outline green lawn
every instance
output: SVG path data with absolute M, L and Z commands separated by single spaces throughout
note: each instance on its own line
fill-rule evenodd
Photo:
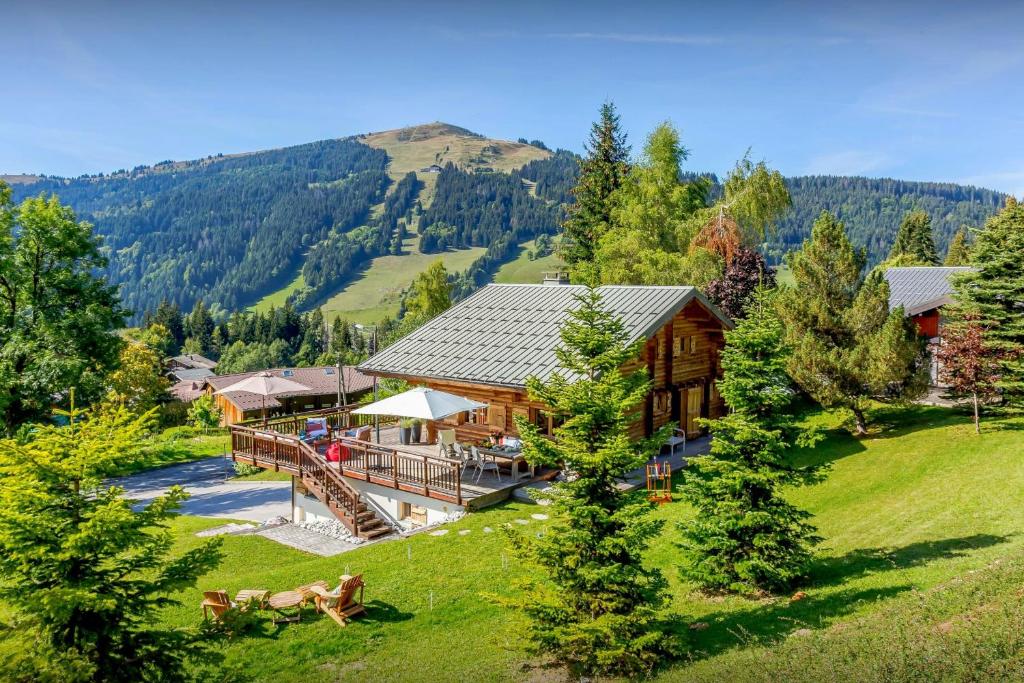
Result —
M 938 407 L 876 411 L 876 419 L 895 426 L 858 441 L 839 428 L 834 414 L 814 414 L 810 419 L 828 430 L 826 441 L 798 456 L 831 464 L 826 482 L 791 493 L 793 500 L 811 510 L 824 541 L 803 601 L 704 597 L 678 578 L 675 523 L 685 523 L 693 512 L 681 500 L 658 508 L 667 525 L 648 556 L 670 578 L 673 613 L 682 618 L 689 657 L 659 672 L 662 680 L 772 680 L 824 680 L 841 670 L 853 678 L 913 678 L 918 668 L 942 664 L 947 673 L 972 663 L 971 638 L 992 638 L 985 666 L 1000 672 L 1000 648 L 1019 635 L 1024 546 L 1024 420 L 991 421 L 980 437 L 973 435 L 967 418 Z M 305 582 L 361 571 L 366 576 L 369 614 L 342 630 L 327 618 L 315 618 L 226 643 L 225 657 L 262 681 L 396 680 L 553 680 L 552 672 L 524 670 L 528 658 L 516 636 L 517 616 L 496 605 L 491 595 L 509 595 L 512 580 L 524 570 L 508 554 L 500 525 L 525 519 L 524 532 L 540 534 L 548 523 L 530 518 L 545 507 L 509 504 L 474 514 L 446 527 L 450 533 L 377 544 L 333 558 L 315 558 L 257 537 L 227 537 L 222 567 L 202 580 L 200 588 L 284 590 Z M 182 593 L 183 606 L 166 610 L 167 623 L 194 626 L 199 620 L 199 589 Z M 176 525 L 180 549 L 199 543 L 191 532 L 223 522 L 184 517 Z M 957 637 L 947 648 L 936 628 L 948 619 L 957 624 Z
M 544 272 L 555 271 L 566 267 L 559 257 L 553 254 L 533 260 L 528 257 L 528 251 L 533 249 L 535 244 L 534 239 L 522 244 L 517 258 L 502 265 L 495 274 L 494 279 L 495 283 L 526 284 L 538 284 L 542 282 Z
M 169 428 L 151 437 L 143 447 L 143 456 L 131 470 L 138 471 L 187 462 L 224 454 L 230 448 L 230 436 L 224 429 L 201 430 L 186 426 Z
M 265 296 L 250 308 L 251 311 L 262 312 L 268 311 L 271 307 L 278 308 L 283 307 L 289 295 L 302 289 L 305 285 L 304 277 L 300 266 L 296 275 L 293 280 L 283 287 Z

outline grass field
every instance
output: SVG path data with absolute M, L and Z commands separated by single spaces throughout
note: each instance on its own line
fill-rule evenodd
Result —
M 262 313 L 268 310 L 272 307 L 279 308 L 283 306 L 288 296 L 304 287 L 305 283 L 301 268 L 300 266 L 297 274 L 293 280 L 279 290 L 265 296 L 255 304 L 251 306 L 249 310 Z
M 939 667 L 951 675 L 976 662 L 992 671 L 1018 672 L 1022 663 L 1014 644 L 1020 640 L 1022 561 L 1024 549 L 1024 420 L 991 421 L 982 436 L 974 436 L 966 417 L 938 407 L 875 411 L 875 419 L 889 427 L 859 441 L 840 428 L 837 416 L 824 412 L 808 418 L 828 431 L 826 441 L 796 457 L 828 463 L 831 469 L 824 483 L 792 492 L 792 500 L 812 511 L 823 541 L 803 600 L 704 597 L 678 578 L 675 524 L 684 524 L 693 512 L 682 500 L 663 506 L 656 513 L 668 523 L 647 557 L 671 580 L 672 614 L 679 616 L 689 655 L 658 673 L 659 680 L 844 680 L 843 672 L 858 680 L 925 680 L 920 667 Z M 200 582 L 203 588 L 284 590 L 305 582 L 361 571 L 366 577 L 369 614 L 343 630 L 324 617 L 284 627 L 265 626 L 262 633 L 230 641 L 222 647 L 228 663 L 239 666 L 259 680 L 290 681 L 378 680 L 476 680 L 481 681 L 554 680 L 552 671 L 526 669 L 531 661 L 517 638 L 517 616 L 496 605 L 491 595 L 510 595 L 512 580 L 525 570 L 509 555 L 499 527 L 508 522 L 530 534 L 542 532 L 549 522 L 531 518 L 545 507 L 507 503 L 448 525 L 445 536 L 418 535 L 404 540 L 377 544 L 333 558 L 312 557 L 257 537 L 227 537 L 223 565 Z M 195 625 L 200 618 L 198 589 L 180 594 L 184 605 L 166 610 L 168 624 Z M 200 542 L 191 533 L 220 522 L 183 517 L 176 525 L 180 549 Z
M 515 284 L 519 283 L 534 284 L 542 282 L 544 272 L 557 270 L 565 267 L 560 258 L 554 254 L 534 260 L 529 259 L 528 251 L 534 248 L 534 239 L 522 244 L 517 258 L 501 266 L 494 276 L 494 282 Z
M 230 446 L 230 437 L 225 429 L 201 430 L 186 426 L 169 428 L 151 437 L 142 450 L 143 456 L 136 464 L 132 471 L 148 469 L 187 462 L 215 455 L 222 455 Z
M 440 257 L 451 274 L 464 270 L 486 250 L 482 247 L 447 252 L 440 254 L 423 254 L 418 251 L 419 235 L 408 238 L 403 244 L 404 253 L 399 256 L 388 255 L 373 259 L 369 268 L 355 281 L 327 300 L 322 307 L 328 320 L 340 315 L 354 322 L 375 323 L 387 316 L 394 316 L 398 313 L 400 292 L 412 283 L 416 276 Z

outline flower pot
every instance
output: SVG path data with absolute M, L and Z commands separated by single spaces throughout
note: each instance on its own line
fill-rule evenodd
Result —
M 417 422 L 412 425 L 411 432 L 411 443 L 418 443 L 421 441 L 422 427 L 422 423 Z
M 399 440 L 401 445 L 406 445 L 410 443 L 411 429 L 410 427 L 399 426 Z

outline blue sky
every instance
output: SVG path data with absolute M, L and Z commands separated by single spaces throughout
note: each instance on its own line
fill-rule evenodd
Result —
M 681 129 L 693 170 L 725 171 L 748 148 L 786 174 L 855 174 L 970 183 L 1024 195 L 1024 2 L 859 2 L 841 10 L 830 3 L 532 2 L 276 2 L 0 2 L 0 59 L 5 66 L 0 84 L 0 172 L 91 173 L 158 161 L 268 148 L 440 120 L 498 138 L 524 137 L 579 151 L 601 101 L 614 99 L 636 150 L 652 126 L 668 118 Z

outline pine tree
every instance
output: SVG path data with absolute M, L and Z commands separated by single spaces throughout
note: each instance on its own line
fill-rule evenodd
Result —
M 972 264 L 976 269 L 957 277 L 954 282 L 956 306 L 977 314 L 979 323 L 985 330 L 985 346 L 989 353 L 999 356 L 999 378 L 996 384 L 1006 404 L 1018 408 L 1024 405 L 1024 287 L 1024 207 L 1011 196 L 1002 211 L 987 221 L 983 230 L 978 234 L 972 249 Z
M 925 211 L 917 210 L 907 214 L 902 221 L 889 256 L 889 261 L 904 263 L 908 265 L 938 265 L 939 259 L 935 248 L 930 217 Z
M 867 431 L 867 408 L 871 400 L 901 401 L 916 398 L 926 389 L 928 380 L 924 341 L 900 308 L 889 311 L 889 286 L 878 268 L 861 280 L 866 255 L 855 250 L 846 235 L 843 224 L 828 212 L 822 212 L 812 229 L 812 234 L 799 251 L 789 253 L 787 260 L 794 274 L 795 287 L 784 288 L 777 299 L 778 309 L 787 329 L 788 341 L 793 350 L 789 363 L 789 373 L 799 386 L 825 407 L 842 407 L 852 411 L 858 435 Z
M 609 101 L 601 105 L 599 121 L 593 124 L 586 148 L 586 157 L 580 161 L 580 173 L 577 184 L 573 190 L 574 202 L 562 227 L 566 238 L 562 248 L 562 258 L 571 265 L 593 261 L 597 242 L 611 224 L 612 195 L 622 184 L 629 170 L 628 160 L 630 151 L 626 135 L 621 129 L 619 116 L 613 103 Z
M 970 265 L 971 258 L 970 251 L 970 247 L 968 243 L 968 230 L 966 226 L 962 226 L 955 234 L 950 243 L 944 263 L 945 266 L 965 266 Z
M 718 420 L 706 421 L 713 437 L 710 454 L 689 459 L 683 491 L 698 512 L 693 519 L 679 526 L 684 538 L 682 546 L 687 561 L 682 573 L 706 590 L 749 593 L 787 589 L 804 576 L 811 557 L 810 547 L 819 540 L 807 520 L 811 515 L 789 503 L 783 494 L 786 489 L 818 480 L 819 467 L 795 467 L 790 460 L 791 448 L 801 435 L 790 407 L 794 395 L 786 369 L 789 354 L 782 322 L 774 311 L 769 290 L 760 286 L 754 293 L 745 317 L 728 333 L 721 358 L 724 375 L 717 385 L 731 412 Z
M 103 484 L 105 479 L 130 469 L 139 457 L 138 446 L 151 426 L 152 412 L 137 418 L 122 409 L 90 416 L 69 412 L 73 424 L 67 427 L 38 426 L 27 442 L 0 440 L 0 598 L 16 624 L 4 636 L 20 641 L 0 663 L 2 680 L 51 680 L 127 682 L 187 680 L 185 661 L 204 655 L 203 634 L 191 629 L 165 629 L 155 624 L 158 612 L 176 602 L 167 595 L 195 585 L 196 579 L 217 566 L 219 541 L 208 542 L 170 559 L 174 539 L 167 527 L 187 493 L 177 486 L 136 510 L 120 488 Z
M 659 570 L 644 565 L 642 553 L 661 528 L 661 522 L 650 518 L 651 505 L 638 494 L 620 491 L 618 483 L 628 473 L 643 465 L 668 435 L 664 430 L 637 444 L 630 440 L 628 430 L 650 386 L 645 371 L 622 374 L 621 365 L 639 354 L 639 345 L 626 345 L 623 324 L 601 307 L 599 292 L 591 289 L 577 297 L 579 305 L 561 328 L 562 347 L 556 352 L 562 369 L 545 382 L 531 377 L 527 383 L 530 399 L 546 405 L 566 421 L 555 429 L 555 440 L 549 440 L 524 418 L 516 418 L 526 457 L 533 464 L 559 464 L 569 476 L 549 490 L 554 521 L 548 532 L 536 540 L 510 531 L 516 553 L 537 568 L 542 579 L 529 581 L 519 596 L 507 601 L 528 616 L 527 636 L 534 650 L 555 659 L 576 676 L 600 674 L 636 675 L 648 672 L 675 644 L 658 615 L 666 600 L 666 582 Z

